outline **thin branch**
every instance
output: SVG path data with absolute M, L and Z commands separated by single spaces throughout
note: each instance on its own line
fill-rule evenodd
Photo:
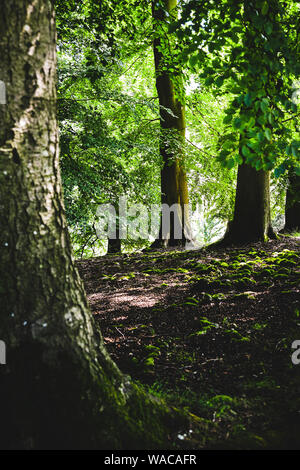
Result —
M 141 101 L 136 101 L 132 100 L 124 101 L 120 98 L 109 97 L 101 96 L 96 96 L 92 98 L 81 98 L 83 99 L 77 98 L 65 98 L 63 97 L 57 98 L 57 101 L 68 101 L 77 102 L 98 101 L 102 100 L 107 101 L 114 101 L 118 103 L 125 104 L 129 104 L 133 101 L 138 104 L 141 105 L 148 105 L 148 102 L 158 98 L 154 97 L 148 98 L 145 102 Z
M 206 125 L 215 133 L 220 137 L 221 136 L 220 132 L 216 129 L 209 123 L 206 120 L 202 112 L 200 111 L 199 110 L 197 106 L 195 106 L 197 113 L 199 113 L 203 120 Z M 188 103 L 187 105 L 188 107 L 192 113 L 192 114 L 195 118 L 195 114 L 192 109 L 192 108 Z M 198 121 L 199 122 L 200 122 L 199 118 Z
M 126 74 L 134 65 L 140 58 L 144 57 L 144 52 L 143 50 L 142 54 L 139 55 L 129 66 L 124 72 L 122 72 L 121 76 Z
M 282 121 L 282 123 L 284 123 L 295 118 L 296 117 L 300 115 L 300 112 L 296 114 L 289 118 L 287 118 L 287 119 Z
M 213 156 L 204 150 L 200 148 L 192 142 L 186 137 L 185 136 L 185 140 L 189 143 L 199 151 L 209 156 L 209 157 L 214 158 L 214 156 Z

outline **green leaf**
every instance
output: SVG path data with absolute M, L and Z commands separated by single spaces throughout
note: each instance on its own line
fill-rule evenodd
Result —
M 218 158 L 218 160 L 222 162 L 226 160 L 227 156 L 231 153 L 225 150 L 222 150 L 219 155 Z
M 216 78 L 215 84 L 219 87 L 221 87 L 224 81 L 224 78 L 220 76 Z
M 243 164 L 243 159 L 241 155 L 238 155 L 237 159 L 237 163 L 240 165 Z
M 255 167 L 258 172 L 261 168 L 262 170 L 263 165 L 261 161 L 257 161 L 255 164 Z
M 226 115 L 227 114 L 230 114 L 231 115 L 235 113 L 236 111 L 237 110 L 231 107 L 225 110 Z
M 273 115 L 270 111 L 270 113 L 268 113 L 268 120 L 269 124 L 273 125 L 274 120 L 273 119 Z
M 267 171 L 271 170 L 273 168 L 273 164 L 272 162 L 268 162 L 264 164 L 263 169 Z
M 241 126 L 242 121 L 241 121 L 240 117 L 236 117 L 233 122 L 233 126 L 235 129 L 239 129 Z
M 263 132 L 260 132 L 256 134 L 256 137 L 259 142 L 263 142 L 265 137 Z
M 262 112 L 265 113 L 266 113 L 266 112 L 268 109 L 268 105 L 267 101 L 263 100 L 260 103 L 260 107 Z
M 265 133 L 264 131 L 266 137 L 268 141 L 271 141 L 272 135 L 271 130 L 269 128 L 265 129 Z
M 144 362 L 146 366 L 153 367 L 154 365 L 154 358 L 152 357 L 148 357 Z
M 265 25 L 265 33 L 266 31 L 267 35 L 270 35 L 272 33 L 273 29 L 273 25 L 269 22 Z
M 193 67 L 197 64 L 198 60 L 198 55 L 194 55 L 196 54 L 192 55 L 189 59 L 190 66 Z
M 261 12 L 264 17 L 268 12 L 269 8 L 268 2 L 266 1 L 264 1 L 262 7 Z
M 289 156 L 293 155 L 292 154 L 292 149 L 291 145 L 287 145 L 287 147 L 285 149 L 286 154 Z
M 234 158 L 231 158 L 227 161 L 226 166 L 229 170 L 233 168 L 235 166 L 235 162 L 236 163 Z
M 247 93 L 244 98 L 244 102 L 247 107 L 249 107 L 251 105 L 252 99 L 250 93 Z
M 248 128 L 252 128 L 255 124 L 255 118 L 253 117 L 251 117 L 248 122 L 247 125 Z
M 209 76 L 205 81 L 205 85 L 208 86 L 209 86 L 213 83 L 214 79 L 212 76 Z
M 263 126 L 266 124 L 267 120 L 265 115 L 260 115 L 258 119 L 257 120 L 260 125 Z
M 232 115 L 226 115 L 224 119 L 223 118 L 223 123 L 226 124 L 230 124 L 232 120 Z
M 250 156 L 251 155 L 251 151 L 249 149 L 246 145 L 243 145 L 242 148 L 242 154 L 246 157 Z

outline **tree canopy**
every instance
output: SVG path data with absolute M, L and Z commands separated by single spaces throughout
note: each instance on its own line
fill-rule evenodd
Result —
M 176 15 L 169 14 L 164 2 L 159 2 L 163 15 L 158 26 L 151 13 L 151 1 L 56 2 L 58 31 L 58 90 L 62 171 L 68 220 L 78 256 L 106 248 L 97 238 L 94 227 L 96 206 L 104 202 L 117 202 L 120 195 L 126 194 L 132 203 L 159 203 L 161 157 L 159 149 L 159 116 L 161 111 L 155 87 L 155 72 L 152 45 L 154 38 L 161 36 L 160 46 L 166 70 L 175 84 L 180 70 L 185 88 L 177 88 L 179 94 L 183 92 L 186 105 L 186 134 L 183 142 L 170 131 L 164 130 L 166 146 L 173 146 L 175 155 L 183 145 L 192 209 L 199 207 L 198 225 L 194 224 L 200 244 L 207 243 L 221 235 L 226 222 L 233 217 L 237 165 L 244 162 L 259 170 L 272 171 L 272 218 L 278 220 L 279 214 L 283 212 L 283 198 L 273 197 L 286 186 L 285 172 L 290 168 L 299 173 L 299 134 L 296 92 L 299 73 L 298 14 L 298 3 L 277 1 L 235 2 L 192 2 L 178 2 Z M 123 240 L 124 249 L 142 246 L 135 241 Z

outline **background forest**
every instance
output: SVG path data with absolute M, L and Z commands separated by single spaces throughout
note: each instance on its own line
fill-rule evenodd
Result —
M 172 2 L 162 2 L 163 21 L 156 21 L 151 10 L 151 3 L 146 1 L 57 2 L 58 30 L 58 90 L 61 152 L 61 163 L 67 216 L 76 257 L 84 257 L 106 253 L 107 240 L 98 240 L 95 229 L 96 209 L 100 203 L 117 203 L 120 196 L 126 195 L 130 203 L 141 203 L 149 206 L 160 201 L 160 171 L 163 163 L 160 151 L 160 105 L 155 84 L 156 75 L 153 52 L 153 40 L 160 35 L 166 40 L 160 44 L 166 59 L 165 68 L 175 82 L 180 74 L 183 82 L 176 92 L 181 94 L 185 103 L 186 132 L 183 140 L 170 129 L 164 129 L 165 144 L 175 153 L 184 154 L 191 210 L 199 209 L 193 221 L 193 229 L 199 245 L 211 243 L 224 234 L 227 223 L 233 216 L 237 173 L 237 166 L 240 161 L 237 140 L 243 128 L 252 131 L 252 141 L 243 147 L 242 156 L 255 164 L 258 170 L 263 164 L 267 169 L 275 168 L 271 174 L 271 214 L 273 227 L 277 231 L 284 226 L 285 196 L 288 181 L 286 169 L 296 167 L 299 148 L 296 108 L 297 94 L 295 90 L 298 63 L 289 64 L 289 76 L 281 76 L 286 59 L 292 62 L 298 50 L 297 25 L 293 28 L 291 21 L 297 21 L 298 7 L 294 1 L 288 3 L 279 27 L 289 32 L 288 41 L 281 52 L 277 52 L 279 36 L 274 36 L 272 18 L 266 2 L 261 2 L 262 12 L 253 10 L 257 16 L 257 27 L 265 41 L 269 35 L 275 50 L 266 51 L 265 78 L 253 92 L 251 86 L 251 74 L 257 73 L 245 67 L 247 51 L 242 49 L 243 23 L 238 2 L 221 3 L 216 10 L 214 2 L 183 2 L 175 6 L 172 17 L 168 11 Z M 266 135 L 261 138 L 250 109 L 256 94 L 262 100 L 260 105 L 265 113 L 258 124 Z M 270 159 L 262 164 L 255 161 L 255 152 L 250 159 L 251 150 L 258 144 L 254 140 L 264 140 L 261 147 L 269 145 Z M 122 243 L 124 251 L 149 245 L 150 240 L 127 240 Z M 256 50 L 249 49 L 256 61 L 260 62 L 259 45 Z M 273 66 L 273 56 L 282 54 L 282 62 Z M 238 115 L 241 99 L 244 101 L 245 115 Z M 276 138 L 272 140 L 268 133 L 272 126 Z M 271 97 L 276 104 L 271 103 L 267 93 L 277 94 Z M 270 92 L 261 91 L 269 85 Z

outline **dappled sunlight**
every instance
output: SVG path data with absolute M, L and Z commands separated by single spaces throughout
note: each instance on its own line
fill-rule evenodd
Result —
M 133 307 L 146 308 L 152 307 L 158 303 L 161 296 L 156 294 L 150 294 L 142 288 L 138 289 L 134 289 L 134 293 L 129 294 L 128 291 L 123 291 L 115 293 L 100 293 L 92 294 L 87 297 L 92 307 L 97 309 L 97 314 L 103 310 L 107 311 L 111 311 L 119 307 L 125 310 L 129 309 Z

